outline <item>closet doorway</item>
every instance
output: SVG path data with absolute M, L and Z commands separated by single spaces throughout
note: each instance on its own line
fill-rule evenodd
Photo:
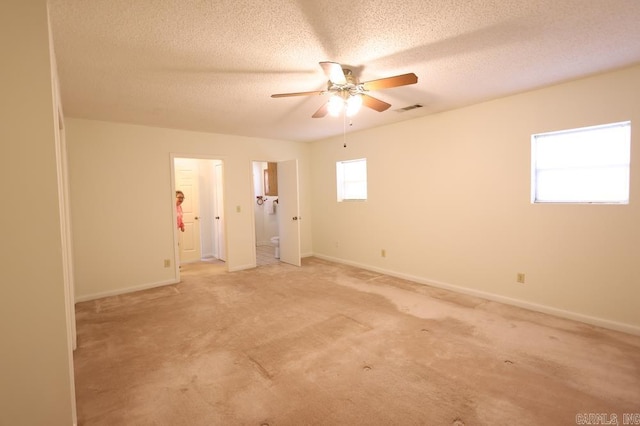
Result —
M 175 190 L 181 190 L 185 196 L 182 206 L 185 229 L 183 233 L 176 229 L 176 264 L 216 259 L 226 261 L 226 243 L 224 219 L 223 176 L 223 162 L 217 159 L 174 157 L 173 162 Z

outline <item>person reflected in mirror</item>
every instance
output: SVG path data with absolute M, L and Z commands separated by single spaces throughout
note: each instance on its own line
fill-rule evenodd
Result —
M 176 194 L 176 207 L 177 225 L 178 229 L 182 232 L 184 232 L 185 228 L 183 220 L 183 215 L 182 206 L 181 206 L 185 198 L 183 192 L 177 189 Z

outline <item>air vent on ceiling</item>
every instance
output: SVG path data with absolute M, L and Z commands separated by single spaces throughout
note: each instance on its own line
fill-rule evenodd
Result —
M 415 104 L 402 108 L 397 109 L 394 111 L 401 113 L 406 112 L 417 108 L 421 108 L 424 106 L 420 104 Z

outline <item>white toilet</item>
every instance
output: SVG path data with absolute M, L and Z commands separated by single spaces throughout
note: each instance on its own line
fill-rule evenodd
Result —
M 280 258 L 279 247 L 279 236 L 275 236 L 270 239 L 270 242 L 274 245 L 275 249 L 275 258 L 279 259 Z

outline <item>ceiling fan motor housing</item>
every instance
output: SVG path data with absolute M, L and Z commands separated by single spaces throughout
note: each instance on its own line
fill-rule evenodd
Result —
M 352 70 L 347 68 L 342 68 L 346 82 L 347 83 L 336 83 L 329 80 L 328 82 L 327 91 L 334 94 L 338 95 L 345 99 L 346 99 L 350 96 L 363 93 L 364 91 L 362 85 L 358 84 L 357 80 L 353 74 Z

